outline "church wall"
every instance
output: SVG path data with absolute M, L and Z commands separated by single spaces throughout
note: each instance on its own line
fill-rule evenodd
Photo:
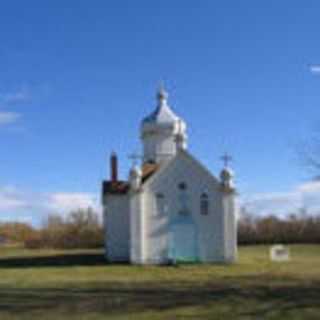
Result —
M 185 156 L 179 155 L 168 168 L 155 179 L 148 188 L 149 195 L 149 201 L 145 203 L 147 220 L 146 226 L 147 234 L 146 236 L 147 240 L 146 255 L 151 259 L 154 257 L 162 257 L 163 260 L 167 257 L 169 237 L 168 236 L 168 226 L 170 222 L 178 216 L 181 209 L 181 204 L 179 201 L 179 183 L 184 182 L 187 186 L 187 191 L 189 199 L 187 200 L 190 213 L 195 224 L 197 231 L 198 242 L 197 247 L 199 261 L 205 262 L 222 261 L 224 257 L 223 228 L 223 212 L 222 207 L 221 194 L 218 189 L 218 183 L 201 167 Z M 165 215 L 155 212 L 155 195 L 162 192 L 166 200 L 167 209 Z M 200 197 L 203 192 L 207 192 L 209 196 L 209 211 L 208 215 L 200 215 Z
M 223 199 L 224 207 L 224 229 L 225 235 L 224 233 L 225 255 L 225 260 L 229 262 L 234 262 L 237 258 L 237 228 L 236 211 L 235 194 L 225 194 Z
M 140 192 L 131 192 L 130 195 L 130 255 L 130 261 L 135 264 L 143 264 L 144 260 L 145 232 L 144 209 L 144 205 L 143 205 L 145 197 L 144 193 Z
M 160 264 L 168 262 L 168 217 L 166 213 L 161 210 L 157 205 L 156 192 L 155 194 L 152 190 L 148 190 L 143 193 L 145 194 L 144 201 L 144 249 L 144 262 L 148 264 Z
M 105 254 L 107 259 L 112 262 L 123 261 L 129 261 L 129 199 L 128 195 L 107 195 L 105 200 L 104 209 L 105 240 L 105 246 L 106 250 Z
M 146 136 L 143 141 L 144 145 L 144 156 L 146 161 L 151 160 L 158 162 L 158 160 L 165 159 L 176 154 L 176 144 L 172 135 L 168 134 L 161 134 L 155 135 L 149 134 L 151 135 Z

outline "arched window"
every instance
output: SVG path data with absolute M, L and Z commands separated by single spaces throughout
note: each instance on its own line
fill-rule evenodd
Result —
M 157 193 L 156 196 L 156 213 L 157 215 L 161 215 L 165 214 L 166 208 L 165 202 L 165 198 L 163 194 L 161 193 Z
M 209 198 L 207 193 L 202 193 L 200 197 L 200 213 L 203 215 L 208 215 L 209 213 Z
M 179 213 L 183 215 L 185 215 L 189 213 L 190 205 L 189 192 L 188 194 L 187 186 L 185 182 L 182 182 L 178 184 L 178 188 L 179 192 L 178 196 L 179 206 Z

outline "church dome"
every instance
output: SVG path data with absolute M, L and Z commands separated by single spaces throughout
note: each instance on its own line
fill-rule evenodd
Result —
M 179 119 L 177 115 L 175 115 L 175 114 L 167 104 L 168 94 L 163 88 L 160 88 L 159 92 L 157 94 L 158 105 L 156 109 L 149 115 L 144 118 L 142 122 L 142 124 L 165 124 L 174 123 Z
M 167 127 L 171 125 L 172 126 L 173 126 L 180 121 L 182 121 L 172 110 L 168 104 L 167 102 L 168 98 L 168 93 L 163 89 L 165 88 L 160 88 L 157 94 L 157 100 L 158 104 L 156 109 L 142 120 L 142 129 L 145 127 L 155 126 L 155 125 Z

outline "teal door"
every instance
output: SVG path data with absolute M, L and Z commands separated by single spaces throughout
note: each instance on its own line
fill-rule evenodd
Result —
M 197 233 L 196 226 L 190 214 L 186 214 L 184 215 L 180 214 L 170 223 L 169 230 L 169 259 L 176 262 L 196 262 L 198 259 Z

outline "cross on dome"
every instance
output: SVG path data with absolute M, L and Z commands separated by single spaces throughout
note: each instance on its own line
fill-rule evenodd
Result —
M 168 94 L 164 87 L 163 83 L 161 81 L 157 94 L 157 99 L 160 105 L 164 104 L 166 102 L 168 98 Z

